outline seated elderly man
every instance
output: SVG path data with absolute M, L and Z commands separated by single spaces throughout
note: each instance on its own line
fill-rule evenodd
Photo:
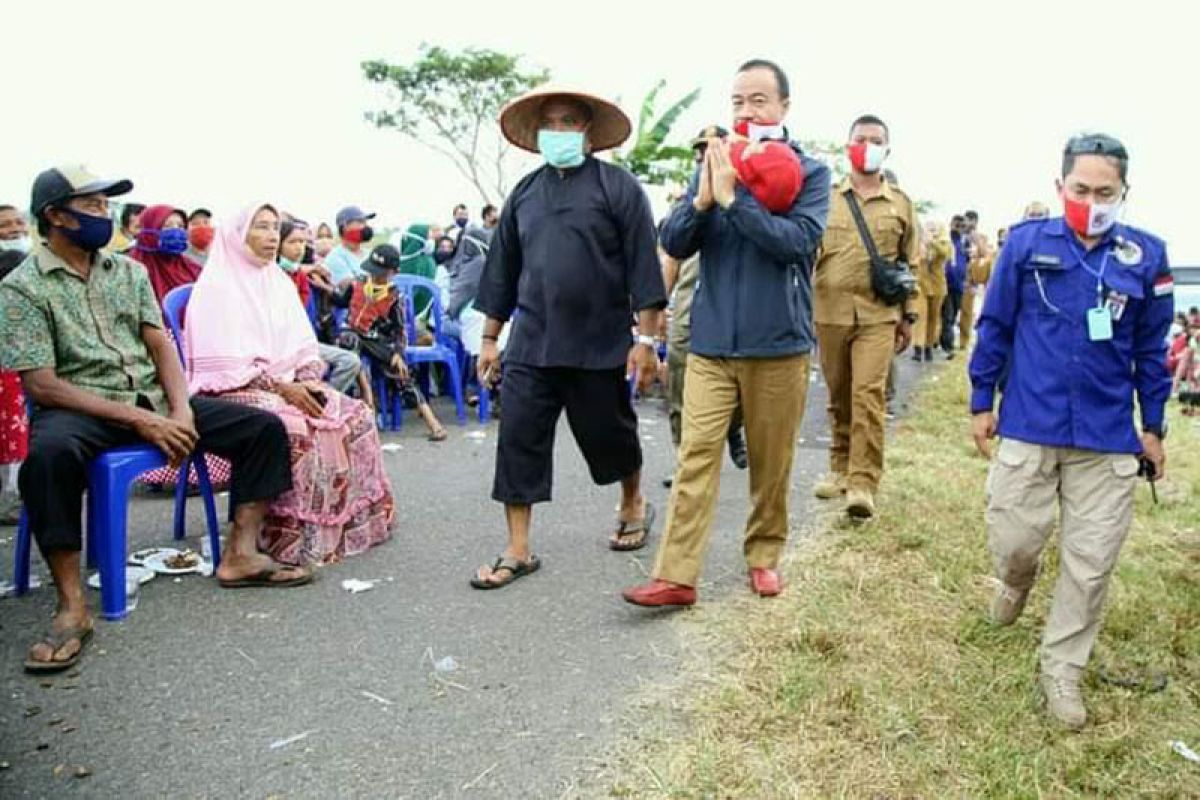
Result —
M 176 466 L 198 444 L 233 463 L 232 491 L 240 502 L 217 575 L 222 586 L 290 586 L 311 581 L 310 571 L 281 567 L 256 550 L 268 501 L 292 488 L 288 439 L 282 422 L 274 414 L 210 398 L 189 399 L 185 378 L 174 347 L 162 329 L 161 314 L 144 267 L 126 257 L 101 252 L 113 233 L 107 198 L 131 191 L 130 181 L 102 181 L 79 167 L 62 167 L 43 171 L 33 183 L 31 208 L 42 243 L 0 286 L 0 329 L 4 338 L 3 367 L 20 373 L 27 394 L 37 406 L 31 424 L 31 451 L 20 472 L 19 484 L 32 532 L 53 576 L 58 598 L 57 613 L 47 635 L 30 649 L 24 667 L 31 672 L 59 672 L 77 663 L 94 628 L 81 583 L 82 500 L 88 463 L 103 450 L 145 441 L 159 447 Z

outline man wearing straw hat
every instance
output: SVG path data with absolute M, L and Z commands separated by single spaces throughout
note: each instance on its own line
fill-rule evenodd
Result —
M 616 105 L 590 94 L 545 86 L 509 103 L 500 115 L 501 132 L 516 146 L 541 155 L 546 163 L 520 181 L 504 203 L 474 305 L 487 316 L 478 366 L 481 381 L 491 386 L 501 377 L 498 339 L 504 325 L 512 320 L 504 361 L 499 436 L 493 498 L 505 505 L 509 545 L 491 565 L 482 566 L 470 580 L 475 589 L 499 588 L 541 567 L 529 544 L 532 505 L 551 499 L 553 442 L 558 420 L 563 410 L 596 484 L 621 483 L 621 503 L 609 543 L 612 550 L 631 551 L 645 546 L 655 513 L 641 493 L 642 453 L 627 380 L 635 375 L 645 390 L 657 374 L 655 343 L 650 335 L 631 336 L 632 313 L 638 314 L 638 330 L 647 334 L 658 329 L 660 311 L 667 304 L 648 199 L 637 180 L 627 170 L 596 159 L 594 153 L 621 145 L 632 131 L 629 119 Z

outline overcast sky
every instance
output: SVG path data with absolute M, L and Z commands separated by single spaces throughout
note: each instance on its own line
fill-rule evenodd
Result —
M 718 4 L 659 2 L 361 2 L 89 2 L 23 3 L 5 9 L 3 157 L 0 161 L 0 201 L 26 206 L 32 176 L 53 163 L 83 161 L 99 172 L 133 178 L 136 201 L 210 206 L 221 214 L 263 197 L 309 219 L 330 219 L 340 205 L 355 203 L 379 212 L 384 227 L 422 219 L 445 222 L 455 201 L 466 201 L 476 214 L 479 198 L 446 161 L 395 133 L 375 130 L 362 117 L 379 99 L 360 74 L 364 59 L 411 60 L 422 40 L 454 48 L 475 45 L 516 53 L 560 79 L 620 100 L 631 115 L 654 82 L 665 77 L 672 98 L 699 86 L 704 93 L 677 130 L 682 139 L 709 122 L 727 122 L 732 72 L 751 56 L 777 59 L 793 80 L 793 106 L 788 122 L 796 137 L 843 140 L 848 122 L 864 111 L 882 116 L 892 127 L 892 166 L 912 195 L 937 202 L 939 216 L 974 206 L 988 232 L 1013 220 L 1033 198 L 1056 206 L 1054 187 L 1062 144 L 1074 131 L 1102 130 L 1122 137 L 1132 153 L 1127 219 L 1167 238 L 1174 263 L 1200 263 L 1200 227 L 1194 219 L 1199 168 L 1190 132 L 1198 129 L 1196 29 L 1164 2 L 905 2 Z

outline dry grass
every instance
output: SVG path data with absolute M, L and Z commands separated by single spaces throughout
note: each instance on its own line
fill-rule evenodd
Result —
M 1125 676 L 1163 671 L 1171 678 L 1165 691 L 1154 693 L 1113 687 L 1089 671 L 1084 693 L 1094 722 L 1080 735 L 1057 730 L 1039 713 L 1035 686 L 1036 652 L 1056 568 L 1052 553 L 1026 615 L 1011 629 L 994 628 L 985 616 L 992 589 L 982 518 L 986 463 L 975 457 L 966 437 L 964 375 L 956 368 L 925 387 L 912 418 L 892 437 L 880 522 L 861 528 L 836 520 L 802 547 L 788 565 L 789 591 L 775 603 L 742 598 L 697 609 L 679 620 L 692 653 L 686 673 L 662 696 L 649 700 L 637 720 L 656 720 L 630 736 L 604 786 L 609 796 L 690 798 L 863 797 L 1200 797 L 1200 768 L 1170 751 L 1169 740 L 1180 739 L 1200 750 L 1200 523 L 1195 499 L 1200 489 L 1200 436 L 1190 421 L 1177 419 L 1168 450 L 1174 478 L 1160 489 L 1163 505 L 1152 507 L 1147 489 L 1139 488 L 1137 521 L 1112 583 L 1105 627 L 1093 661 Z

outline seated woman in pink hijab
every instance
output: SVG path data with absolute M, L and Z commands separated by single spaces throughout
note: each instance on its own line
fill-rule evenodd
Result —
M 275 208 L 266 204 L 249 208 L 219 228 L 205 267 L 195 285 L 187 313 L 185 339 L 187 343 L 189 387 L 193 393 L 211 395 L 274 412 L 281 417 L 290 434 L 294 488 L 271 503 L 259 547 L 282 564 L 334 563 L 345 556 L 359 554 L 390 537 L 395 504 L 384 468 L 373 414 L 368 407 L 319 382 L 325 370 L 308 317 L 288 276 L 274 265 L 279 244 L 280 216 Z

